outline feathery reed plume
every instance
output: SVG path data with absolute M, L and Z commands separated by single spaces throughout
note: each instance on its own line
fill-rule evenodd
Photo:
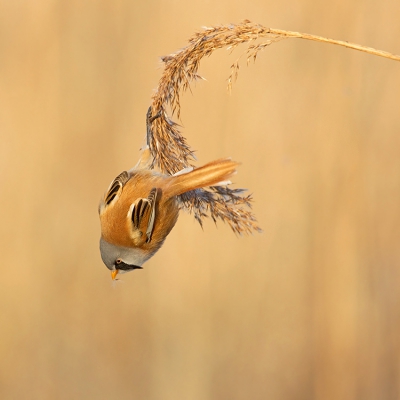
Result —
M 203 78 L 197 73 L 201 59 L 212 54 L 214 50 L 226 47 L 231 51 L 241 44 L 251 42 L 261 38 L 265 39 L 264 43 L 250 44 L 244 54 L 247 55 L 247 63 L 255 61 L 259 51 L 274 43 L 287 38 L 298 38 L 334 44 L 399 61 L 400 57 L 383 51 L 346 42 L 313 35 L 270 28 L 246 20 L 236 25 L 232 24 L 224 26 L 209 27 L 191 37 L 187 46 L 175 53 L 162 57 L 164 64 L 164 70 L 153 98 L 147 117 L 148 126 L 147 139 L 150 150 L 154 158 L 152 165 L 157 167 L 164 173 L 172 174 L 189 166 L 194 157 L 193 152 L 180 132 L 180 126 L 167 114 L 167 109 L 171 109 L 171 114 L 180 117 L 180 94 L 189 89 L 192 82 Z M 244 189 L 232 189 L 216 185 L 208 190 L 202 189 L 189 192 L 181 196 L 182 207 L 193 213 L 196 219 L 202 226 L 202 218 L 209 216 L 215 221 L 219 219 L 229 224 L 233 231 L 240 234 L 260 230 L 254 216 L 249 209 L 252 200 L 251 196 L 243 196 Z M 228 79 L 228 89 L 231 90 L 233 82 L 237 79 L 240 57 L 231 65 L 231 72 Z

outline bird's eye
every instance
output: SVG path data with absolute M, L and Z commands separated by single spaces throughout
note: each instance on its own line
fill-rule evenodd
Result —
M 116 262 L 117 266 L 118 265 L 122 263 L 122 260 L 121 259 L 117 259 Z

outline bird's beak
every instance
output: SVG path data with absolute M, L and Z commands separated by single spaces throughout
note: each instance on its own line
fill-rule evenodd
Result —
M 115 280 L 117 275 L 119 271 L 116 269 L 114 270 L 112 270 L 111 273 L 112 280 Z

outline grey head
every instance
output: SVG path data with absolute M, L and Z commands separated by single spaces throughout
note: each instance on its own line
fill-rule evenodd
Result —
M 141 249 L 124 247 L 112 244 L 108 242 L 101 238 L 100 241 L 100 249 L 101 257 L 104 263 L 111 272 L 112 270 L 112 277 L 114 280 L 118 273 L 123 273 L 131 271 L 135 269 L 141 269 L 143 263 L 150 257 L 146 257 L 145 253 Z

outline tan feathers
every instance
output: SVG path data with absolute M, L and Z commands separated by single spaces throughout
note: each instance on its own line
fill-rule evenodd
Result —
M 227 184 L 231 176 L 236 173 L 236 168 L 239 164 L 229 159 L 220 159 L 195 169 L 190 172 L 176 176 L 169 177 L 170 183 L 166 185 L 165 194 L 168 197 L 177 196 L 189 191 L 209 186 L 214 186 L 223 183 Z
M 229 159 L 221 159 L 209 163 L 199 168 L 173 176 L 164 175 L 148 169 L 134 169 L 126 173 L 120 174 L 114 182 L 118 181 L 118 188 L 113 184 L 100 205 L 100 219 L 103 239 L 110 243 L 125 247 L 133 247 L 140 248 L 152 255 L 158 250 L 177 221 L 179 210 L 178 196 L 186 192 L 208 186 L 213 186 L 226 181 L 236 172 L 237 163 Z M 125 179 L 119 183 L 118 177 L 129 175 L 129 179 Z M 115 201 L 107 201 L 110 197 L 110 193 L 115 197 Z

